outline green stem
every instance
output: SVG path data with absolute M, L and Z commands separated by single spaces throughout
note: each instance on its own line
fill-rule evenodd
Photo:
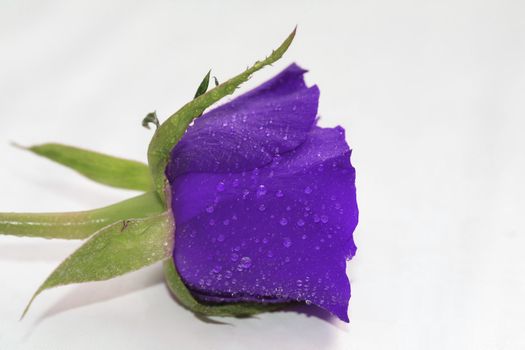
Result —
M 149 192 L 138 196 L 115 204 L 107 207 L 88 211 L 60 213 L 0 213 L 0 235 L 8 235 L 32 237 L 67 239 L 85 239 L 100 229 L 121 220 L 147 217 L 164 211 L 163 206 L 158 196 L 155 192 Z

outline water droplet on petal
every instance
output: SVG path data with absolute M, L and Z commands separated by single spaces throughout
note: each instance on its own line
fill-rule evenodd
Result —
M 225 219 L 223 222 L 223 225 L 228 226 L 230 224 L 230 220 L 229 219 Z
M 217 237 L 217 241 L 219 242 L 223 242 L 225 240 L 225 236 L 223 234 L 219 234 Z
M 320 219 L 321 219 L 321 222 L 326 224 L 327 222 L 328 224 L 328 216 L 324 215 L 322 215 Z
M 287 225 L 288 221 L 287 219 L 283 217 L 283 218 L 280 219 L 279 223 L 283 226 Z
M 267 193 L 267 190 L 265 186 L 261 184 L 261 186 L 260 184 L 257 190 L 257 195 L 258 197 L 263 196 Z
M 223 183 L 222 181 L 218 183 L 216 187 L 216 190 L 220 192 L 224 191 L 225 190 L 225 186 L 224 181 Z
M 214 212 L 214 206 L 211 205 L 206 208 L 206 212 L 211 214 L 212 213 Z
M 287 248 L 291 247 L 292 243 L 291 239 L 287 237 L 285 237 L 283 241 L 283 246 Z
M 305 225 L 305 221 L 303 219 L 299 219 L 297 222 L 297 224 L 300 228 L 301 227 Z
M 311 305 L 312 303 L 312 301 L 307 299 L 306 301 L 305 299 L 305 303 L 308 305 Z
M 252 263 L 252 261 L 250 257 L 244 256 L 246 257 L 242 257 L 240 261 L 239 266 L 240 267 L 243 269 L 247 269 L 251 267 Z
M 259 211 L 263 212 L 264 210 L 265 212 L 266 206 L 263 204 L 261 204 L 259 207 Z
M 304 193 L 307 194 L 313 193 L 312 192 L 312 191 L 311 187 L 307 186 L 304 190 Z
M 273 257 L 273 252 L 269 250 L 267 253 L 267 255 L 269 258 Z
M 277 190 L 276 195 L 277 198 L 282 198 L 284 195 L 283 191 L 281 190 Z
M 235 253 L 233 253 L 230 258 L 232 262 L 233 260 L 234 262 L 238 260 L 239 259 L 239 255 Z

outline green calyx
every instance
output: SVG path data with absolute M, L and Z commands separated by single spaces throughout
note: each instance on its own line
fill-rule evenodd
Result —
M 213 77 L 216 86 L 208 92 L 211 70 L 207 73 L 196 91 L 194 98 L 161 124 L 154 111 L 144 118 L 142 125 L 149 128 L 150 123 L 157 127 L 148 148 L 148 165 L 70 146 L 52 143 L 22 148 L 63 165 L 96 182 L 118 188 L 135 190 L 144 192 L 133 198 L 99 209 L 79 212 L 57 213 L 0 213 L 0 235 L 54 239 L 87 239 L 85 243 L 57 267 L 37 290 L 23 313 L 23 317 L 36 297 L 46 289 L 69 284 L 105 280 L 140 269 L 159 261 L 164 261 L 165 279 L 170 289 L 185 307 L 199 314 L 211 316 L 248 316 L 261 312 L 275 310 L 283 306 L 279 304 L 237 303 L 219 304 L 206 304 L 196 300 L 181 279 L 172 258 L 175 235 L 175 220 L 170 209 L 169 196 L 169 185 L 164 173 L 170 157 L 170 152 L 179 141 L 192 121 L 202 115 L 207 108 L 224 97 L 231 94 L 254 73 L 281 58 L 295 37 L 295 29 L 284 42 L 265 59 L 256 63 L 238 75 L 221 84 Z
M 174 225 L 171 213 L 166 212 L 159 215 L 141 219 L 132 219 L 118 222 L 103 228 L 94 234 L 90 239 L 59 265 L 38 289 L 35 293 L 24 311 L 22 317 L 26 314 L 33 300 L 44 290 L 63 285 L 77 283 L 107 280 L 144 267 L 165 259 L 171 257 L 174 237 L 172 233 Z
M 153 185 L 148 166 L 140 162 L 123 159 L 75 147 L 51 143 L 24 148 L 38 155 L 49 159 L 72 169 L 84 176 L 96 182 L 113 187 L 124 189 L 143 191 L 149 191 L 153 189 Z
M 179 110 L 169 117 L 156 131 L 149 145 L 148 152 L 148 161 L 155 186 L 155 188 L 161 197 L 164 198 L 164 190 L 166 186 L 166 180 L 164 172 L 169 160 L 170 153 L 173 148 L 179 141 L 192 121 L 203 114 L 204 110 L 224 97 L 233 93 L 240 85 L 248 80 L 252 74 L 280 59 L 290 46 L 295 36 L 296 30 L 294 29 L 284 42 L 265 59 L 257 62 L 243 72 L 190 101 Z M 209 78 L 205 80 L 207 86 Z

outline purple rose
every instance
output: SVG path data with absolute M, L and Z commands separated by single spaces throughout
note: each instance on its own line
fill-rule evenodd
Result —
M 176 223 L 176 235 L 173 259 L 182 280 L 197 300 L 207 303 L 227 303 L 250 302 L 269 304 L 296 301 L 314 304 L 327 310 L 348 323 L 347 309 L 350 296 L 350 286 L 346 273 L 346 262 L 357 252 L 352 235 L 358 221 L 358 211 L 356 202 L 355 171 L 350 162 L 351 151 L 346 142 L 343 127 L 323 128 L 317 126 L 319 90 L 317 86 L 307 87 L 303 78 L 305 70 L 293 64 L 271 80 L 198 118 L 174 148 L 166 172 L 171 188 L 171 204 Z
M 220 316 L 246 316 L 275 309 L 294 302 L 319 305 L 348 323 L 347 309 L 351 289 L 346 273 L 346 263 L 356 252 L 352 234 L 358 222 L 354 169 L 350 162 L 350 152 L 342 127 L 322 128 L 317 126 L 319 88 L 306 86 L 303 76 L 306 71 L 294 64 L 259 87 L 205 114 L 205 110 L 223 97 L 231 94 L 254 73 L 281 58 L 293 41 L 295 30 L 271 54 L 239 74 L 208 91 L 210 72 L 205 76 L 193 99 L 160 124 L 155 113 L 147 114 L 142 125 L 156 124 L 157 128 L 148 146 L 148 165 L 78 148 L 54 143 L 33 146 L 26 149 L 71 168 L 94 181 L 115 187 L 143 191 L 141 195 L 106 207 L 82 212 L 58 213 L 0 213 L 0 234 L 46 238 L 85 239 L 85 243 L 59 265 L 36 291 L 25 310 L 24 316 L 35 297 L 45 290 L 67 284 L 106 280 L 163 261 L 167 285 L 184 306 L 198 314 Z

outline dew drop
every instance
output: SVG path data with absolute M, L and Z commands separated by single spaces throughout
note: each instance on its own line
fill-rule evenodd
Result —
M 325 224 L 328 223 L 328 216 L 324 215 L 322 215 L 320 219 L 321 219 L 321 222 Z
M 216 225 L 215 224 L 215 220 L 214 219 L 210 219 L 209 221 L 209 225 L 212 226 Z
M 241 258 L 239 266 L 240 267 L 243 269 L 247 269 L 251 267 L 252 263 L 252 261 L 250 257 L 249 257 L 246 256 Z
M 264 211 L 266 210 L 266 206 L 263 204 L 262 203 L 259 207 L 259 211 L 263 212 Z
M 311 187 L 307 186 L 304 190 L 304 193 L 307 194 L 313 193 L 312 192 L 312 191 Z
M 214 212 L 214 206 L 211 205 L 206 208 L 206 212 L 211 214 L 212 213 Z
M 305 221 L 303 219 L 299 219 L 297 222 L 297 224 L 300 228 L 301 227 L 305 225 Z
M 308 305 L 311 305 L 312 303 L 312 301 L 307 299 L 306 301 L 305 299 L 305 303 Z
M 230 220 L 229 219 L 225 219 L 223 222 L 223 225 L 228 226 L 230 224 Z
M 218 183 L 216 187 L 216 190 L 220 192 L 224 191 L 225 190 L 225 186 L 224 181 L 223 183 L 222 181 Z
M 239 255 L 235 253 L 231 254 L 231 258 L 230 256 L 231 261 L 235 262 L 236 261 L 239 259 Z
M 282 198 L 284 195 L 283 191 L 281 190 L 277 190 L 276 195 L 277 198 Z
M 273 256 L 273 252 L 269 250 L 267 253 L 267 256 L 270 258 L 274 257 Z
M 286 237 L 285 237 L 283 241 L 283 246 L 287 248 L 291 247 L 292 246 L 292 242 L 290 238 Z
M 320 219 L 319 215 L 315 214 L 313 219 L 315 223 L 319 223 L 321 219 Z
M 307 235 L 305 234 L 304 234 L 300 237 L 304 240 L 307 239 Z
M 217 237 L 217 241 L 219 242 L 223 242 L 225 240 L 225 236 L 223 234 L 219 234 Z
M 287 225 L 288 221 L 287 219 L 283 217 L 283 218 L 280 219 L 279 223 L 283 226 Z
M 258 197 L 263 196 L 267 193 L 267 189 L 264 185 L 260 184 L 262 185 L 259 185 L 257 191 L 257 195 Z

